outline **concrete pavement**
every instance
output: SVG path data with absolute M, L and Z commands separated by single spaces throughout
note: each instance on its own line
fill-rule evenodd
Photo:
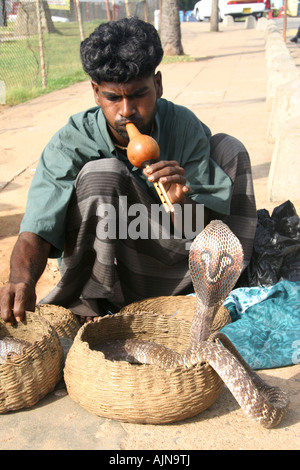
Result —
M 55 390 L 31 409 L 0 415 L 0 449 L 19 449 L 164 450 L 239 449 L 299 449 L 300 426 L 299 398 L 300 364 L 285 368 L 263 371 L 259 374 L 270 383 L 285 388 L 290 396 L 290 411 L 278 428 L 271 430 L 261 428 L 245 416 L 227 389 L 223 391 L 214 405 L 200 415 L 188 420 L 170 425 L 140 425 L 118 422 L 91 415 L 70 399 L 65 391 L 63 382 Z M 239 138 L 248 149 L 252 163 L 257 207 L 271 210 L 276 205 L 267 199 L 267 182 L 274 144 L 267 142 L 267 132 L 270 113 L 266 105 L 267 71 L 264 46 L 264 33 L 256 29 L 245 29 L 244 23 L 237 23 L 227 27 L 221 24 L 219 33 L 210 33 L 208 23 L 182 23 L 183 44 L 185 53 L 195 57 L 195 61 L 186 63 L 162 64 L 160 68 L 163 75 L 164 97 L 187 106 L 216 133 L 225 132 Z M 1 163 L 0 192 L 1 241 L 0 248 L 1 263 L 0 280 L 4 285 L 9 261 L 9 249 L 16 238 L 19 221 L 24 211 L 27 191 L 39 156 L 44 146 L 55 131 L 65 123 L 69 116 L 94 104 L 90 84 L 85 82 L 9 109 L 0 109 Z M 38 286 L 38 294 L 41 298 L 56 281 L 58 275 L 55 266 L 50 263 Z M 289 196 L 287 187 L 286 201 Z

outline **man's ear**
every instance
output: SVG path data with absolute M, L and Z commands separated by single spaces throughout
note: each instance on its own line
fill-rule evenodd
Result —
M 157 96 L 157 100 L 159 97 L 160 99 L 163 94 L 162 77 L 162 75 L 160 71 L 159 71 L 155 74 L 154 78 L 156 90 Z
M 100 88 L 98 84 L 96 82 L 92 81 L 91 80 L 91 85 L 93 89 L 95 102 L 99 107 L 100 105 L 99 94 Z

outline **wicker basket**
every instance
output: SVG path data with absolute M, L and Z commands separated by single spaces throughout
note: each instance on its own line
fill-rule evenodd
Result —
M 55 305 L 47 304 L 38 304 L 36 307 L 36 312 L 45 319 L 54 327 L 57 332 L 59 337 L 74 339 L 77 333 L 81 326 L 76 316 L 69 310 L 63 307 Z
M 112 361 L 105 358 L 104 353 L 98 350 L 100 344 L 114 339 L 137 338 L 163 344 L 180 353 L 188 348 L 190 336 L 190 322 L 177 319 L 173 317 L 138 311 L 134 313 L 125 312 L 103 317 L 97 322 L 85 324 L 79 331 L 67 356 L 64 373 L 65 381 L 69 395 L 76 402 L 90 412 L 100 416 L 127 422 L 160 424 L 178 421 L 197 415 L 215 402 L 223 387 L 223 382 L 210 366 L 204 363 L 187 369 L 181 366 L 165 370 L 153 365 L 136 365 L 121 361 Z M 219 314 L 224 319 L 224 311 Z
M 37 403 L 41 399 L 54 389 L 56 385 L 62 377 L 63 363 L 63 349 L 55 329 L 44 319 L 36 313 L 26 312 L 25 320 L 14 325 L 10 326 L 1 319 L 0 322 L 0 339 L 6 337 L 11 337 L 31 343 L 21 355 L 12 355 L 8 354 L 5 363 L 0 365 L 0 413 L 30 407 Z
M 132 303 L 124 307 L 120 311 L 120 313 L 126 313 L 149 312 L 161 315 L 172 316 L 177 319 L 181 320 L 182 319 L 192 322 L 194 316 L 196 304 L 196 298 L 193 296 L 161 296 L 159 297 L 154 297 Z M 218 331 L 227 324 L 231 322 L 229 311 L 225 307 L 221 306 L 213 321 L 211 332 L 212 334 Z

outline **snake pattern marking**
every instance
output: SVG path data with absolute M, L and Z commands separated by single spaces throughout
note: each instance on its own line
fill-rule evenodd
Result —
M 243 267 L 243 249 L 238 239 L 222 221 L 214 220 L 196 237 L 191 246 L 189 257 L 189 267 L 196 297 L 196 307 L 190 333 L 190 346 L 184 353 L 180 354 L 162 345 L 151 342 L 130 339 L 119 342 L 123 349 L 127 361 L 135 363 L 155 364 L 163 368 L 171 368 L 179 366 L 191 367 L 200 363 L 207 362 L 216 371 L 233 395 L 245 413 L 259 422 L 262 426 L 269 428 L 277 426 L 287 411 L 288 405 L 288 398 L 285 392 L 279 388 L 270 386 L 261 379 L 249 366 L 240 355 L 228 338 L 220 332 L 209 338 L 212 322 L 216 313 L 223 302 L 235 285 Z

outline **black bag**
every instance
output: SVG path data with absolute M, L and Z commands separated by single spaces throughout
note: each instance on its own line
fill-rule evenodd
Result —
M 251 287 L 256 286 L 268 286 L 273 285 L 283 279 L 291 281 L 300 281 L 300 219 L 296 212 L 294 205 L 289 201 L 286 202 L 275 208 L 270 216 L 266 209 L 258 210 L 257 214 L 258 218 L 257 227 L 255 236 L 252 256 L 249 264 L 242 275 L 238 283 L 237 287 L 247 286 Z

